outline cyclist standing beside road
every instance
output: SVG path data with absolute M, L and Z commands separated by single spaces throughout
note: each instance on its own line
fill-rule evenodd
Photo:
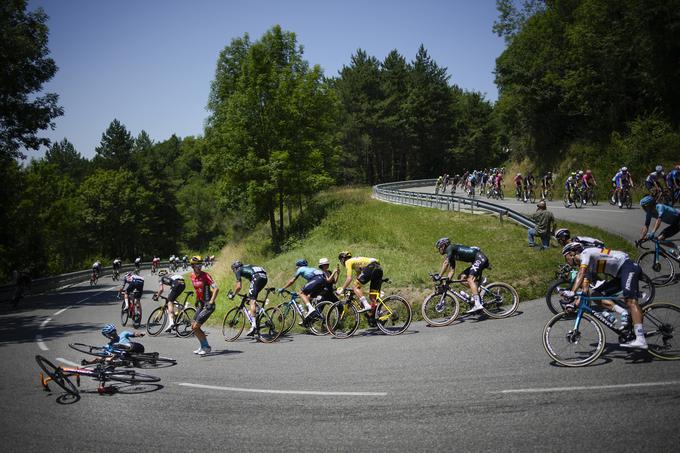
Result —
M 211 352 L 211 348 L 207 340 L 206 334 L 202 331 L 202 326 L 215 310 L 215 304 L 219 289 L 211 276 L 202 270 L 202 258 L 199 256 L 193 256 L 190 261 L 191 266 L 193 271 L 190 275 L 196 299 L 199 304 L 199 308 L 192 322 L 192 329 L 200 343 L 200 347 L 194 353 L 201 356 Z
M 664 240 L 669 238 L 676 234 L 680 229 L 680 211 L 670 206 L 655 202 L 653 196 L 647 195 L 641 199 L 640 204 L 646 214 L 645 223 L 642 229 L 641 234 L 640 241 L 647 239 L 652 239 L 659 228 L 662 222 L 669 225 L 659 235 L 659 240 Z M 655 223 L 650 232 L 649 228 L 652 218 L 656 219 Z
M 262 267 L 246 264 L 245 266 L 241 261 L 237 260 L 231 266 L 236 278 L 236 285 L 233 292 L 229 295 L 230 299 L 238 295 L 242 287 L 242 277 L 247 278 L 250 282 L 249 290 L 247 296 L 249 303 L 249 310 L 251 317 L 251 327 L 245 336 L 251 336 L 256 335 L 259 327 L 257 324 L 257 297 L 261 290 L 266 286 L 268 279 L 266 272 Z
M 355 272 L 357 276 L 352 288 L 354 293 L 361 303 L 362 307 L 360 313 L 372 310 L 377 304 L 377 295 L 372 292 L 380 293 L 381 289 L 383 274 L 383 270 L 378 260 L 374 258 L 366 257 L 353 257 L 350 251 L 342 251 L 338 257 L 341 265 L 345 266 L 347 276 L 343 284 L 336 289 L 336 294 L 342 295 L 345 289 L 349 287 L 352 281 Z M 369 295 L 371 302 L 369 303 L 362 291 L 361 286 L 370 282 Z
M 489 267 L 488 258 L 484 255 L 478 247 L 473 247 L 456 244 L 452 244 L 448 237 L 444 237 L 436 241 L 435 246 L 439 253 L 445 256 L 443 263 L 438 276 L 442 276 L 449 269 L 448 278 L 452 278 L 455 270 L 456 260 L 470 263 L 472 264 L 461 273 L 461 278 L 466 277 L 467 284 L 471 289 L 474 306 L 468 310 L 468 313 L 474 313 L 483 309 L 478 287 L 477 282 L 477 278 L 481 279 L 483 270 Z
M 185 282 L 183 276 L 178 274 L 168 275 L 167 271 L 163 270 L 159 272 L 159 290 L 153 295 L 153 300 L 157 301 L 162 294 L 165 286 L 169 286 L 171 290 L 167 298 L 166 306 L 166 310 L 168 314 L 169 323 L 167 329 L 166 327 L 165 332 L 171 332 L 175 322 L 174 319 L 174 305 L 173 303 L 185 289 Z
M 634 333 L 636 338 L 626 343 L 621 343 L 620 347 L 644 349 L 648 348 L 642 324 L 643 316 L 637 300 L 639 288 L 638 283 L 642 272 L 638 264 L 631 260 L 625 252 L 606 249 L 589 248 L 584 250 L 582 245 L 578 243 L 569 243 L 563 248 L 562 252 L 567 263 L 571 266 L 579 266 L 579 271 L 571 290 L 561 293 L 566 297 L 573 297 L 576 291 L 580 289 L 586 296 L 590 290 L 590 278 L 598 273 L 602 273 L 615 277 L 597 289 L 597 294 L 608 294 L 622 289 L 624 299 L 633 322 Z M 618 312 L 621 316 L 621 323 L 625 325 L 627 317 L 625 311 L 612 301 L 603 301 L 605 306 Z

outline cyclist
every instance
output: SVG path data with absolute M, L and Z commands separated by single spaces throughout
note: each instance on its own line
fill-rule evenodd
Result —
M 256 303 L 259 292 L 266 286 L 268 279 L 266 272 L 262 267 L 246 264 L 244 265 L 241 261 L 237 260 L 232 263 L 231 268 L 235 275 L 236 279 L 236 285 L 233 292 L 229 294 L 230 299 L 238 295 L 242 287 L 242 276 L 251 281 L 246 299 L 250 302 L 249 310 L 251 317 L 251 327 L 246 336 L 253 336 L 257 334 L 259 327 L 256 322 L 257 320 L 257 308 Z
M 182 264 L 184 269 L 186 269 L 187 268 L 189 263 L 189 259 L 187 255 L 184 255 L 182 258 Z
M 307 259 L 298 259 L 295 264 L 297 269 L 294 275 L 283 287 L 278 290 L 279 293 L 290 286 L 296 281 L 298 277 L 302 276 L 307 282 L 300 291 L 300 296 L 305 304 L 308 311 L 305 316 L 305 320 L 316 311 L 315 310 L 311 303 L 311 298 L 317 295 L 323 291 L 326 284 L 326 278 L 322 270 L 310 267 L 309 267 Z
M 202 356 L 211 352 L 211 348 L 207 340 L 207 338 L 201 327 L 207 320 L 215 310 L 215 304 L 219 289 L 210 274 L 202 270 L 202 258 L 199 256 L 193 256 L 189 262 L 193 271 L 190 275 L 196 299 L 199 304 L 199 308 L 192 322 L 192 329 L 200 343 L 200 348 L 192 352 L 198 355 Z
M 516 193 L 521 195 L 522 191 L 523 181 L 523 177 L 521 173 L 517 173 L 517 174 L 513 179 L 513 181 L 515 185 Z
M 625 252 L 606 249 L 589 248 L 585 249 L 580 243 L 573 242 L 566 244 L 562 251 L 567 263 L 572 266 L 579 266 L 579 271 L 571 290 L 563 292 L 564 297 L 573 297 L 575 292 L 580 288 L 583 293 L 587 295 L 590 289 L 590 278 L 598 273 L 604 273 L 615 278 L 604 284 L 596 290 L 598 294 L 609 294 L 623 289 L 623 296 L 633 322 L 635 339 L 625 343 L 621 343 L 620 347 L 647 349 L 647 345 L 642 324 L 643 315 L 637 301 L 638 293 L 638 284 L 641 273 L 639 265 L 630 259 Z M 623 309 L 611 301 L 604 301 L 603 305 L 621 314 L 621 324 L 626 324 L 627 315 Z
M 623 198 L 622 193 L 624 189 L 628 189 L 634 187 L 633 180 L 631 175 L 628 170 L 628 168 L 624 166 L 614 175 L 613 181 L 615 186 L 615 190 L 614 201 L 618 203 L 619 208 L 622 208 Z
M 472 299 L 475 305 L 467 311 L 473 313 L 480 311 L 483 307 L 479 293 L 477 279 L 481 279 L 483 270 L 489 267 L 488 259 L 481 251 L 478 247 L 473 247 L 456 244 L 452 244 L 449 238 L 443 237 L 436 241 L 435 246 L 438 251 L 441 255 L 446 255 L 443 262 L 438 276 L 442 275 L 450 268 L 447 278 L 452 278 L 455 270 L 456 260 L 471 263 L 460 275 L 461 280 L 464 276 L 472 292 Z
M 567 228 L 561 228 L 556 230 L 554 236 L 558 243 L 563 247 L 569 243 L 577 243 L 581 244 L 584 249 L 593 247 L 601 249 L 605 247 L 605 243 L 601 240 L 590 237 L 584 236 L 577 236 L 571 237 L 570 232 Z
M 101 329 L 101 334 L 111 341 L 105 346 L 109 352 L 113 352 L 117 350 L 124 350 L 129 352 L 142 353 L 145 351 L 144 346 L 140 343 L 130 341 L 130 338 L 144 337 L 144 333 L 135 333 L 128 331 L 123 331 L 118 334 L 115 326 L 111 324 L 107 324 Z
M 144 278 L 132 272 L 128 272 L 123 279 L 123 284 L 119 291 L 123 293 L 124 297 L 126 311 L 129 307 L 130 300 L 129 297 L 136 289 L 139 292 L 140 298 L 143 293 L 144 282 Z
M 12 271 L 12 282 L 14 286 L 14 290 L 11 303 L 12 304 L 12 308 L 16 308 L 19 302 L 23 297 L 23 295 L 26 289 L 30 288 L 31 284 L 31 280 L 30 271 L 27 267 L 21 270 L 16 269 Z
M 571 207 L 573 200 L 574 189 L 575 189 L 578 182 L 578 177 L 576 172 L 572 172 L 568 177 L 565 182 L 564 188 L 568 195 L 568 202 L 567 207 Z
M 647 239 L 652 239 L 659 228 L 662 222 L 669 225 L 658 236 L 659 240 L 664 240 L 669 238 L 676 234 L 680 229 L 680 210 L 664 204 L 656 203 L 654 199 L 650 194 L 641 199 L 640 204 L 646 214 L 645 223 L 642 229 L 641 234 L 640 241 Z M 652 218 L 656 219 L 654 225 L 650 232 L 649 227 Z
M 342 251 L 338 257 L 341 265 L 345 266 L 347 276 L 344 282 L 336 291 L 337 295 L 342 295 L 344 291 L 352 282 L 354 272 L 357 276 L 352 288 L 354 293 L 361 303 L 362 308 L 359 312 L 366 312 L 372 310 L 377 305 L 376 300 L 377 298 L 376 293 L 380 292 L 382 283 L 383 271 L 378 260 L 374 258 L 366 257 L 353 257 L 350 251 Z M 370 304 L 362 291 L 361 287 L 370 281 L 369 295 L 370 299 Z
M 596 180 L 590 169 L 587 169 L 581 178 L 581 186 L 584 192 L 585 193 L 589 193 L 589 198 L 593 197 L 592 196 L 592 189 L 597 185 Z
M 438 193 L 443 184 L 443 180 L 442 176 L 439 176 L 436 181 L 435 189 L 435 193 Z
M 503 180 L 503 176 L 500 170 L 497 170 L 497 172 L 494 178 L 494 187 L 496 191 L 497 195 L 501 193 L 501 187 Z
M 141 257 L 137 257 L 134 262 L 136 272 L 139 272 L 141 267 L 142 262 L 142 258 Z
M 665 175 L 663 171 L 663 167 L 661 165 L 657 165 L 654 171 L 650 173 L 645 180 L 645 186 L 648 190 L 651 195 L 655 197 L 663 191 L 663 186 L 665 179 Z
M 117 258 L 113 260 L 112 265 L 114 271 L 116 272 L 120 272 L 121 268 L 122 262 L 120 258 Z
M 154 273 L 157 271 L 160 264 L 160 258 L 156 256 L 154 256 L 154 258 L 152 260 L 152 273 Z
M 672 201 L 675 202 L 680 199 L 680 165 L 677 165 L 676 167 L 669 171 L 666 177 L 666 184 L 669 189 L 671 193 Z
M 525 194 L 525 201 L 527 201 L 527 197 L 526 194 L 527 194 L 532 190 L 535 185 L 535 179 L 532 173 L 530 171 L 524 180 Z
M 174 306 L 173 302 L 177 300 L 177 298 L 185 289 L 186 285 L 183 276 L 178 274 L 171 275 L 170 276 L 166 270 L 161 270 L 159 273 L 159 288 L 152 298 L 156 302 L 162 294 L 165 286 L 170 286 L 170 292 L 167 298 L 166 309 L 168 314 L 169 324 L 165 331 L 166 332 L 171 332 L 174 324 Z
M 443 187 L 442 191 L 443 193 L 446 192 L 446 189 L 449 183 L 450 178 L 448 173 L 445 173 L 443 179 Z
M 102 271 L 102 265 L 100 261 L 98 260 L 93 263 L 92 268 L 93 273 L 98 279 L 101 275 Z
M 550 190 L 553 186 L 553 180 L 552 173 L 553 172 L 549 171 L 542 177 L 541 184 L 542 192 L 545 193 L 549 188 Z

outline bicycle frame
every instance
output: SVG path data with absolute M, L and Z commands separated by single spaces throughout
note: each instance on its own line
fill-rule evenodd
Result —
M 614 300 L 615 303 L 622 303 L 625 307 L 625 300 L 622 298 L 614 298 L 610 296 L 587 296 L 579 293 L 575 294 L 580 298 L 579 305 L 576 314 L 576 318 L 574 326 L 574 331 L 578 331 L 584 312 L 590 314 L 608 328 L 621 336 L 630 332 L 630 328 L 629 326 L 625 328 L 616 327 L 613 322 L 609 321 L 601 312 L 593 309 L 590 305 L 590 301 L 607 300 Z

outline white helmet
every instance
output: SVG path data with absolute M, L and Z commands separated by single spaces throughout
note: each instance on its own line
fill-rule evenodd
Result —
M 661 165 L 657 165 L 655 168 L 656 172 L 661 172 L 663 171 L 663 167 Z

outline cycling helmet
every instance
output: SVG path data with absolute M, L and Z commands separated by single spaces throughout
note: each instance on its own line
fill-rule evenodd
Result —
M 663 167 L 661 165 L 657 165 L 655 168 L 656 173 L 657 172 L 661 172 L 663 171 Z
M 573 177 L 576 176 L 577 173 L 575 172 L 571 172 L 571 176 Z
M 678 170 L 680 170 L 680 165 L 676 165 L 675 169 Z
M 108 324 L 103 327 L 101 331 L 102 335 L 103 335 L 107 337 L 111 336 L 116 333 L 116 328 L 113 324 Z
M 231 266 L 231 269 L 235 271 L 237 269 L 243 266 L 243 264 L 241 261 L 237 260 L 233 262 Z
M 201 256 L 195 255 L 197 256 L 191 256 L 193 257 L 189 260 L 191 265 L 199 265 L 203 263 L 203 260 Z
M 521 173 L 517 173 L 516 177 L 517 176 L 522 176 L 522 174 Z
M 579 177 L 580 176 L 584 174 L 583 170 L 579 170 L 578 173 Z
M 344 261 L 351 258 L 352 256 L 351 252 L 347 251 L 343 251 L 338 255 L 338 259 L 341 261 Z
M 552 173 L 553 172 L 549 171 L 548 170 L 547 175 L 552 175 Z
M 319 259 L 319 266 L 328 265 L 330 264 L 329 259 L 324 257 L 324 258 Z
M 158 274 L 160 277 L 164 276 L 168 274 L 168 271 L 165 269 L 163 269 L 159 271 Z
M 622 173 L 623 172 L 627 172 L 628 170 L 628 168 L 624 166 L 624 167 L 621 168 Z
M 655 200 L 654 199 L 651 195 L 647 195 L 641 199 L 640 202 L 640 206 L 644 208 L 645 207 L 654 204 Z
M 439 250 L 443 247 L 448 247 L 449 244 L 450 246 L 450 242 L 449 238 L 445 237 L 443 237 L 436 241 L 435 246 L 436 249 Z
M 304 259 L 298 259 L 295 264 L 296 267 L 308 266 L 308 261 Z
M 588 175 L 592 175 L 592 171 L 589 169 L 584 172 Z
M 556 231 L 554 235 L 556 239 L 570 239 L 570 231 L 566 228 L 561 228 Z
M 581 253 L 583 250 L 583 245 L 577 242 L 570 242 L 563 247 L 562 252 L 563 255 L 567 255 L 569 253 Z

